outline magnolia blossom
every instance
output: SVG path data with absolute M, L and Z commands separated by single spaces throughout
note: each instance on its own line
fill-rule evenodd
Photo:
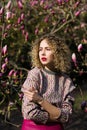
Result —
M 4 11 L 4 10 L 3 6 L 0 10 L 0 15 L 2 15 Z
M 10 77 L 13 75 L 14 71 L 14 69 L 10 70 L 10 71 L 8 75 Z
M 18 24 L 22 23 L 21 22 L 21 18 L 19 17 L 17 21 Z
M 6 55 L 7 53 L 7 45 L 5 45 L 2 49 L 2 55 Z
M 76 54 L 74 52 L 72 55 L 72 60 L 75 64 L 76 62 Z
M 8 62 L 8 58 L 6 56 L 5 61 L 6 65 Z
M 26 31 L 25 37 L 25 41 L 28 41 L 29 37 L 28 31 L 27 33 Z
M 43 5 L 45 1 L 46 0 L 41 0 L 40 3 L 40 5 Z
M 1 72 L 4 72 L 6 69 L 7 68 L 7 64 L 5 63 L 1 65 L 3 66 L 2 67 Z
M 13 74 L 14 78 L 16 78 L 18 73 L 16 70 Z
M 10 11 L 7 11 L 6 14 L 6 18 L 7 20 L 11 18 L 12 14 Z
M 79 44 L 78 47 L 78 52 L 81 52 L 82 48 L 82 44 Z
M 80 3 L 80 1 L 77 1 L 74 6 L 76 8 Z
M 44 22 L 48 22 L 49 18 L 49 16 L 46 16 L 44 20 Z
M 24 12 L 23 14 L 22 12 L 20 17 L 22 21 L 23 19 L 24 21 L 25 16 Z
M 77 67 L 77 63 L 76 54 L 74 52 L 72 55 L 72 60 L 75 66 L 76 67 Z
M 19 0 L 18 0 L 17 4 L 18 2 L 18 7 L 21 9 L 23 9 L 23 3 Z
M 10 9 L 11 5 L 11 0 L 7 3 L 6 8 L 6 9 Z
M 75 15 L 76 17 L 80 15 L 81 11 L 80 10 L 76 12 L 75 11 Z
M 62 0 L 57 0 L 58 2 L 58 4 L 62 4 Z
M 35 30 L 35 35 L 37 35 L 39 31 L 37 27 Z

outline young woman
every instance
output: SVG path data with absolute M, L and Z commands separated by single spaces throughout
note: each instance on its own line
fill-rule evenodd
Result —
M 69 118 L 72 113 L 74 99 L 73 95 L 73 91 L 75 87 L 72 82 L 72 81 L 69 76 L 65 74 L 70 68 L 70 51 L 66 43 L 62 40 L 55 36 L 44 36 L 44 37 L 32 44 L 31 52 L 32 66 L 33 68 L 30 70 L 21 90 L 24 94 L 22 105 L 22 110 L 23 118 L 24 118 L 22 126 L 22 130 L 64 130 L 63 125 L 63 123 L 68 122 Z

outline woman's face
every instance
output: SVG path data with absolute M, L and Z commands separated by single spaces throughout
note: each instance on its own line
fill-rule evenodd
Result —
M 39 48 L 39 58 L 42 65 L 44 65 L 45 68 L 51 69 L 52 66 L 53 68 L 53 64 L 54 54 L 52 49 L 47 42 L 47 40 L 45 39 L 41 41 Z

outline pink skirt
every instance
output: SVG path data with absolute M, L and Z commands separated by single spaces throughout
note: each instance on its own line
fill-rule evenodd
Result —
M 33 122 L 34 121 L 24 119 L 23 121 L 21 130 L 64 130 L 63 126 L 61 125 L 63 124 L 52 123 L 44 125 L 40 125 Z

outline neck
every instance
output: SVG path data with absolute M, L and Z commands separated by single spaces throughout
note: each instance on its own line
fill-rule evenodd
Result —
M 44 69 L 51 72 L 55 72 L 55 70 L 51 68 L 53 68 L 54 67 L 50 68 L 46 67 L 48 66 L 43 67 L 46 68 Z

